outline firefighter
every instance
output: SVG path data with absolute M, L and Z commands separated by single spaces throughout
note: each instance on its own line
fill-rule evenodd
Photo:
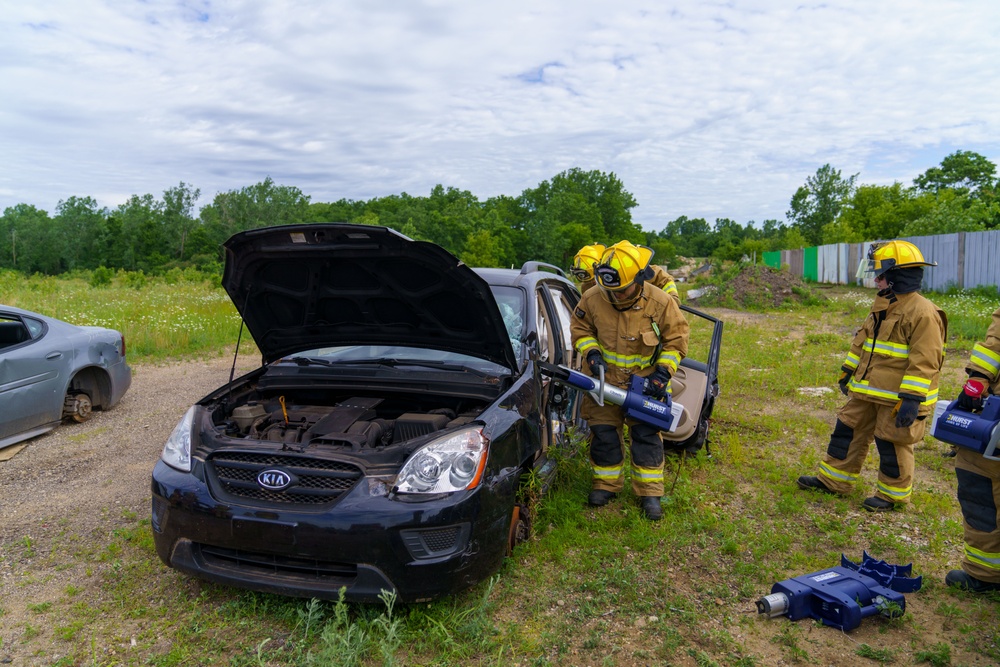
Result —
M 799 487 L 840 494 L 847 494 L 857 482 L 873 437 L 879 454 L 879 470 L 876 494 L 863 502 L 863 508 L 875 512 L 887 511 L 910 500 L 914 470 L 914 445 L 923 438 L 928 415 L 932 414 L 938 394 L 939 375 L 943 363 L 947 326 L 946 314 L 919 293 L 924 267 L 937 264 L 925 261 L 919 249 L 907 241 L 893 240 L 882 244 L 873 244 L 868 252 L 867 271 L 874 274 L 878 291 L 869 314 L 855 336 L 848 354 L 841 368 L 840 390 L 850 398 L 840 411 L 818 476 L 800 476 L 797 481 Z
M 600 262 L 607 247 L 602 244 L 593 244 L 582 247 L 574 257 L 572 266 L 570 272 L 579 283 L 579 289 L 581 294 L 585 292 L 596 284 L 594 276 L 594 266 Z
M 965 555 L 960 570 L 951 570 L 944 579 L 948 585 L 978 592 L 1000 590 L 1000 484 L 1000 461 L 989 460 L 970 448 L 957 447 L 956 462 L 957 493 L 964 520 Z M 1000 394 L 1000 308 L 994 312 L 984 342 L 975 344 L 967 369 L 968 379 L 957 399 L 959 408 L 970 411 L 979 411 L 986 394 Z
M 648 282 L 653 272 L 649 265 L 653 250 L 623 240 L 607 249 L 595 270 L 598 287 L 585 292 L 575 311 L 571 329 L 574 346 L 585 361 L 585 369 L 596 378 L 603 368 L 606 383 L 628 389 L 632 374 L 647 378 L 644 393 L 658 400 L 670 393 L 670 380 L 687 351 L 689 326 L 676 300 Z M 590 427 L 590 452 L 593 474 L 588 503 L 596 507 L 605 505 L 624 489 L 624 447 L 620 428 L 627 423 L 631 444 L 632 489 L 639 500 L 643 515 L 654 522 L 662 518 L 663 472 L 664 451 L 658 428 L 625 417 L 620 407 L 607 403 L 600 407 L 587 395 L 583 408 Z
M 570 272 L 579 283 L 579 288 L 581 295 L 596 284 L 593 272 L 593 266 L 600 262 L 606 247 L 602 244 L 594 244 L 582 247 L 574 257 Z M 666 270 L 659 266 L 651 266 L 652 276 L 646 281 L 661 289 L 666 293 L 679 301 L 679 293 L 674 279 Z

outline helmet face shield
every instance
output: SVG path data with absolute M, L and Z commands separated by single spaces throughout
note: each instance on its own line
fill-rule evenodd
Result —
M 603 288 L 609 290 L 620 290 L 622 287 L 622 282 L 618 270 L 606 264 L 597 265 L 596 272 L 597 282 Z

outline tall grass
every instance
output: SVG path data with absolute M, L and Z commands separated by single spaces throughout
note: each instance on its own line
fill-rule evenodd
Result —
M 98 326 L 115 329 L 124 333 L 129 362 L 157 361 L 172 358 L 215 356 L 235 347 L 240 327 L 240 317 L 216 277 L 195 272 L 176 273 L 155 277 L 133 272 L 118 272 L 107 282 L 94 280 L 89 272 L 80 272 L 70 277 L 24 276 L 9 271 L 0 273 L 0 303 L 32 311 L 78 325 Z M 241 354 L 257 354 L 256 348 L 244 331 Z

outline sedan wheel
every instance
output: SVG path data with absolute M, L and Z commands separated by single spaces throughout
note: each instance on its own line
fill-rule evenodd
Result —
M 71 417 L 75 421 L 79 423 L 85 422 L 91 417 L 92 411 L 92 403 L 90 397 L 84 393 L 70 394 L 66 396 L 64 407 L 64 415 Z
M 517 545 L 527 541 L 530 536 L 530 518 L 527 507 L 521 504 L 514 505 L 511 523 L 509 530 L 509 535 L 507 553 L 508 556 L 512 555 L 514 549 Z

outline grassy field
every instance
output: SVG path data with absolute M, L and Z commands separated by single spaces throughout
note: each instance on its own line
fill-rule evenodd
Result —
M 160 564 L 153 549 L 148 515 L 128 513 L 100 543 L 70 543 L 47 553 L 115 567 L 94 567 L 102 581 L 100 596 L 69 582 L 58 599 L 32 602 L 35 619 L 5 641 L 30 644 L 41 626 L 55 627 L 62 644 L 58 652 L 38 647 L 39 664 L 76 665 L 627 665 L 766 666 L 782 664 L 994 665 L 1000 663 L 1000 595 L 978 596 L 945 588 L 943 578 L 961 559 L 962 531 L 951 460 L 940 457 L 945 445 L 928 437 L 917 448 L 917 474 L 912 502 L 905 510 L 875 516 L 860 510 L 861 501 L 873 492 L 877 459 L 870 457 L 855 493 L 845 499 L 798 490 L 795 477 L 816 472 L 842 399 L 834 384 L 851 336 L 867 312 L 873 291 L 838 287 L 818 289 L 812 305 L 762 309 L 706 308 L 725 322 L 719 397 L 710 434 L 710 451 L 683 463 L 668 459 L 665 516 L 657 525 L 642 520 L 631 496 L 598 510 L 583 506 L 590 479 L 583 442 L 564 455 L 554 488 L 536 505 L 533 538 L 515 551 L 493 580 L 455 597 L 428 604 L 361 606 L 289 599 L 194 583 Z M 109 287 L 91 287 L 87 280 L 18 279 L 0 273 L 0 301 L 82 324 L 101 324 L 125 331 L 132 364 L 230 352 L 240 324 L 222 289 L 200 280 L 150 280 L 137 287 L 120 275 Z M 807 620 L 767 619 L 756 613 L 755 603 L 775 582 L 840 564 L 841 553 L 857 563 L 865 552 L 893 564 L 913 564 L 913 575 L 924 577 L 921 590 L 907 595 L 902 618 L 871 617 L 849 634 Z M 951 331 L 941 394 L 948 399 L 958 393 L 971 344 L 984 334 L 997 297 L 958 294 L 929 296 L 948 313 Z M 23 580 L 32 578 L 31 559 L 41 547 L 27 538 L 4 546 L 1 564 Z M 128 636 L 115 621 L 141 631 Z

